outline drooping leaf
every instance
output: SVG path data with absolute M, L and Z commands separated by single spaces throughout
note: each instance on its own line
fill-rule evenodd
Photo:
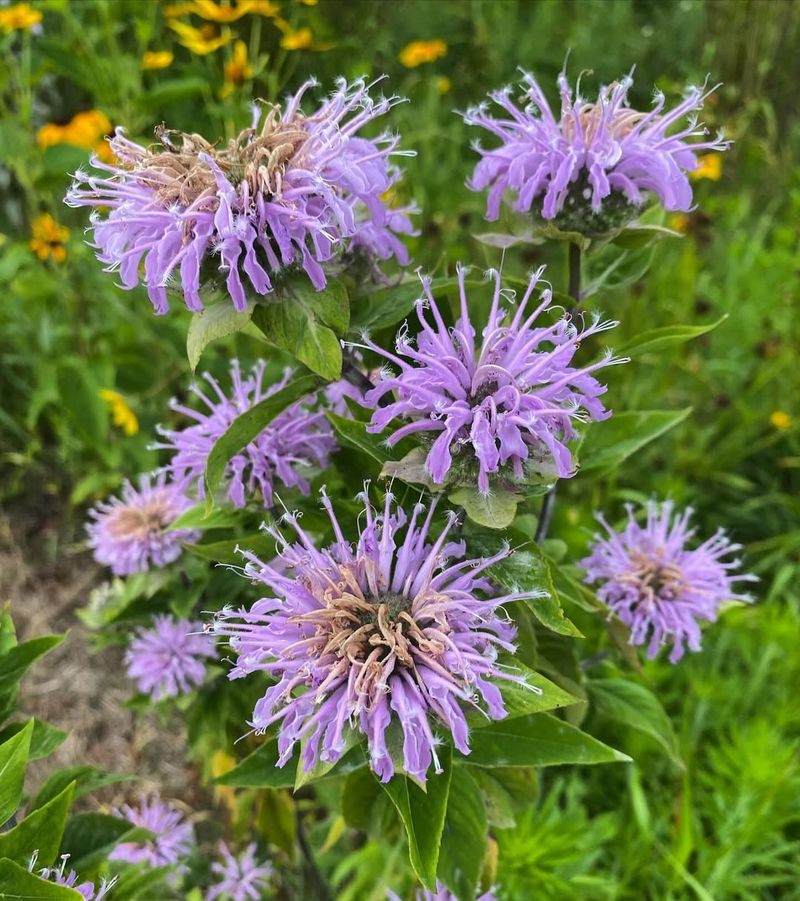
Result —
M 615 414 L 610 420 L 591 424 L 586 431 L 583 446 L 584 450 L 580 462 L 582 475 L 591 472 L 602 474 L 617 467 L 637 451 L 686 419 L 692 411 L 691 407 L 676 411 L 631 411 Z
M 631 760 L 628 756 L 604 744 L 591 736 L 547 713 L 540 713 L 521 718 L 497 721 L 486 728 L 474 731 L 470 737 L 471 753 L 464 759 L 469 765 L 487 767 L 530 767 L 569 764 L 594 764 L 625 761 Z
M 420 484 L 432 491 L 438 491 L 441 487 L 435 485 L 427 471 L 426 467 L 427 451 L 423 448 L 418 446 L 413 448 L 399 460 L 390 460 L 383 464 L 380 477 L 392 479 L 397 478 L 409 484 L 415 485 Z
M 33 721 L 29 720 L 16 734 L 4 740 L 0 746 L 0 826 L 6 823 L 13 814 L 17 811 L 22 794 L 25 770 L 29 757 L 29 749 L 33 727 Z
M 683 769 L 678 740 L 669 717 L 656 696 L 644 686 L 631 680 L 616 678 L 591 680 L 586 683 L 590 698 L 599 711 L 606 716 L 629 727 L 648 735 L 656 741 L 679 768 Z
M 386 812 L 387 807 L 390 803 L 375 774 L 366 766 L 349 774 L 346 779 L 342 794 L 342 815 L 349 826 L 367 832 L 376 827 Z
M 389 461 L 396 460 L 414 448 L 413 442 L 403 441 L 393 448 L 389 448 L 384 435 L 373 434 L 367 431 L 367 423 L 341 417 L 334 413 L 328 411 L 327 415 L 340 444 L 357 450 L 372 458 L 382 465 Z
M 457 898 L 475 898 L 487 848 L 487 816 L 480 789 L 466 767 L 454 767 L 452 776 L 443 832 L 438 870 L 439 877 Z
M 75 784 L 73 800 L 104 787 L 137 777 L 106 773 L 90 765 L 79 765 L 59 770 L 51 774 L 40 789 L 30 806 L 31 811 L 41 807 L 61 792 L 70 782 Z
M 295 278 L 281 288 L 279 301 L 260 304 L 254 309 L 253 322 L 271 343 L 294 356 L 311 370 L 329 381 L 340 377 L 342 366 L 342 352 L 339 338 L 345 334 L 349 323 L 349 302 L 346 289 L 340 281 L 329 281 L 325 289 L 317 293 L 307 278 Z
M 26 867 L 8 859 L 0 859 L 0 901 L 85 901 L 84 896 L 75 889 L 59 885 L 44 879 L 28 871 Z
M 664 348 L 685 343 L 712 331 L 728 318 L 728 313 L 712 323 L 700 326 L 674 325 L 658 328 L 640 333 L 615 351 L 617 355 L 635 357 Z
M 439 774 L 429 773 L 425 791 L 411 779 L 404 775 L 396 775 L 382 786 L 396 807 L 405 828 L 408 840 L 410 863 L 421 883 L 431 891 L 435 890 L 437 870 L 452 773 L 451 754 L 449 746 L 439 748 L 439 756 L 443 772 Z
M 501 692 L 506 710 L 508 719 L 529 715 L 581 703 L 582 699 L 572 695 L 539 673 L 526 666 L 520 661 L 513 658 L 503 658 L 501 662 L 506 670 L 513 675 L 524 677 L 525 685 L 505 679 L 497 679 L 493 681 Z M 494 722 L 476 712 L 469 715 L 470 724 L 475 728 L 487 728 Z
M 254 303 L 249 301 L 244 311 L 237 311 L 229 297 L 223 296 L 206 303 L 204 310 L 193 314 L 187 332 L 187 355 L 190 367 L 194 373 L 204 349 L 212 342 L 240 331 L 246 327 L 252 318 Z
M 6 857 L 18 861 L 27 861 L 36 850 L 41 866 L 50 866 L 55 859 L 59 849 L 74 788 L 74 783 L 70 783 L 64 790 L 42 807 L 29 814 L 8 832 L 0 834 L 0 858 Z
M 515 827 L 516 821 L 512 797 L 502 782 L 495 778 L 494 771 L 485 768 L 468 766 L 456 768 L 456 772 L 467 770 L 480 791 L 486 814 L 487 823 L 495 827 L 505 829 Z
M 307 395 L 319 385 L 318 379 L 312 375 L 305 375 L 294 379 L 286 386 L 242 413 L 217 440 L 212 448 L 207 460 L 205 478 L 207 498 L 212 499 L 223 478 L 229 460 L 251 441 L 280 413 L 289 406 Z
M 294 786 L 296 766 L 296 761 L 289 760 L 284 766 L 278 767 L 279 752 L 277 746 L 277 740 L 274 738 L 266 741 L 244 759 L 235 767 L 215 780 L 215 784 L 247 788 L 288 788 Z

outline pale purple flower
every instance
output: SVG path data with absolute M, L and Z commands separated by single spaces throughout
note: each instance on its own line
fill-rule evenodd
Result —
M 142 798 L 137 805 L 124 804 L 120 809 L 114 811 L 115 815 L 130 822 L 134 826 L 141 827 L 148 830 L 154 834 L 154 839 L 141 842 L 125 842 L 117 845 L 109 855 L 109 860 L 119 860 L 134 863 L 144 863 L 153 868 L 177 864 L 191 853 L 194 841 L 193 829 L 177 808 L 162 800 L 156 793 L 148 797 Z
M 86 901 L 102 901 L 108 894 L 116 882 L 116 877 L 109 882 L 103 879 L 99 887 L 95 886 L 94 882 L 86 881 L 78 883 L 78 877 L 75 871 L 66 869 L 70 854 L 65 854 L 61 856 L 60 866 L 40 869 L 37 874 L 42 878 L 58 885 L 75 889 Z M 33 854 L 29 863 L 29 870 L 33 873 L 38 855 L 38 851 Z
M 237 507 L 244 507 L 247 499 L 260 494 L 265 507 L 272 507 L 274 500 L 274 484 L 277 479 L 288 488 L 297 487 L 304 495 L 309 493 L 309 483 L 302 473 L 315 467 L 326 468 L 336 443 L 324 412 L 313 412 L 305 408 L 310 399 L 290 406 L 269 422 L 262 432 L 230 460 L 226 469 L 227 497 Z M 165 440 L 154 447 L 172 450 L 175 454 L 165 468 L 175 479 L 195 486 L 199 497 L 205 496 L 204 475 L 209 454 L 214 444 L 240 414 L 286 386 L 292 378 L 292 369 L 286 369 L 281 380 L 270 385 L 264 385 L 265 362 L 259 361 L 247 376 L 243 375 L 238 360 L 233 359 L 230 371 L 232 386 L 230 396 L 225 393 L 216 379 L 206 372 L 205 377 L 214 392 L 209 397 L 197 384 L 190 389 L 207 409 L 199 411 L 173 401 L 170 408 L 195 421 L 182 430 L 157 429 Z
M 475 145 L 482 158 L 467 186 L 476 191 L 489 190 L 486 216 L 490 221 L 498 218 L 501 200 L 508 190 L 515 196 L 514 209 L 523 212 L 532 211 L 545 220 L 552 220 L 566 230 L 578 230 L 586 234 L 614 229 L 633 217 L 651 193 L 657 196 L 665 210 L 690 211 L 693 195 L 687 174 L 698 167 L 697 152 L 709 150 L 723 151 L 730 145 L 720 137 L 706 138 L 707 130 L 697 123 L 696 114 L 711 91 L 704 86 L 689 88 L 683 100 L 671 111 L 665 111 L 665 96 L 659 91 L 649 112 L 639 112 L 629 107 L 627 95 L 633 81 L 630 75 L 601 89 L 595 103 L 573 94 L 563 70 L 558 79 L 562 107 L 557 119 L 538 83 L 530 74 L 523 72 L 523 108 L 513 100 L 511 86 L 488 95 L 504 112 L 498 119 L 488 113 L 485 103 L 466 112 L 464 122 L 484 128 L 501 140 L 500 146 L 488 150 Z
M 501 299 L 513 307 L 514 293 L 502 288 L 500 273 L 494 271 L 494 296 L 480 344 L 476 344 L 476 329 L 468 312 L 464 268 L 458 267 L 461 314 L 454 328 L 448 328 L 431 292 L 429 279 L 423 279 L 424 298 L 416 304 L 421 330 L 414 345 L 405 327 L 398 335 L 395 355 L 365 339 L 366 344 L 396 367 L 397 374 L 385 373 L 379 385 L 365 396 L 374 411 L 368 431 L 381 432 L 396 418 L 409 420 L 387 437 L 390 447 L 407 435 L 416 434 L 429 446 L 425 467 L 434 483 L 476 484 L 482 493 L 488 493 L 492 474 L 505 483 L 573 476 L 576 468 L 567 443 L 578 436 L 574 423 L 605 419 L 611 415 L 598 399 L 607 390 L 591 373 L 603 367 L 625 361 L 606 352 L 597 363 L 577 368 L 571 364 L 576 351 L 585 340 L 618 324 L 595 316 L 588 325 L 565 314 L 550 318 L 544 325 L 539 318 L 552 310 L 550 288 L 543 291 L 533 311 L 527 307 L 544 270 L 534 273 L 515 311 L 501 307 Z M 384 407 L 379 404 L 390 391 L 394 394 Z
M 195 543 L 200 535 L 199 531 L 188 529 L 168 530 L 178 517 L 193 505 L 187 496 L 183 485 L 167 481 L 167 476 L 162 473 L 154 477 L 147 475 L 140 476 L 138 489 L 127 481 L 123 487 L 120 497 L 113 497 L 95 506 L 89 513 L 90 520 L 87 524 L 88 541 L 97 562 L 110 567 L 114 575 L 123 576 L 145 571 L 152 567 L 162 567 L 176 560 L 182 554 L 182 543 Z
M 701 632 L 699 621 L 715 621 L 721 605 L 727 600 L 752 601 L 749 595 L 737 593 L 733 584 L 738 581 L 756 581 L 756 576 L 731 574 L 740 566 L 740 559 L 723 559 L 742 548 L 727 538 L 723 529 L 693 549 L 687 547 L 696 531 L 687 526 L 693 510 L 689 508 L 673 518 L 673 504 L 669 501 L 660 504 L 650 500 L 647 505 L 646 523 L 643 527 L 635 521 L 633 505 L 627 505 L 628 521 L 622 532 L 615 532 L 601 514 L 596 516 L 606 531 L 605 535 L 595 534 L 590 555 L 581 561 L 588 584 L 599 584 L 597 596 L 631 631 L 630 642 L 636 646 L 648 642 L 648 657 L 654 658 L 663 644 L 673 643 L 670 662 L 676 663 L 684 655 L 684 642 L 693 652 L 701 649 Z
M 436 891 L 432 892 L 424 887 L 419 888 L 415 894 L 415 901 L 458 901 L 460 900 L 440 882 L 437 881 L 436 887 Z M 475 901 L 497 901 L 496 897 L 491 890 L 476 897 Z M 387 897 L 388 901 L 401 901 L 401 899 L 396 893 L 391 890 L 387 890 Z
M 154 701 L 187 693 L 202 683 L 206 672 L 206 665 L 203 658 L 216 656 L 213 640 L 208 634 L 204 634 L 202 623 L 182 620 L 166 615 L 153 616 L 152 627 L 138 629 L 125 654 L 125 663 L 128 677 L 135 680 L 139 692 L 149 695 Z
M 234 856 L 224 842 L 219 842 L 219 850 L 223 861 L 213 862 L 211 869 L 219 881 L 209 888 L 205 896 L 205 901 L 214 901 L 219 898 L 229 901 L 259 901 L 263 898 L 273 872 L 272 866 L 267 862 L 258 862 L 256 858 L 256 843 L 249 844 L 246 850 L 238 856 Z
M 431 537 L 435 501 L 425 517 L 423 505 L 417 503 L 409 519 L 387 493 L 383 513 L 375 511 L 365 492 L 358 497 L 364 506 L 357 542 L 349 543 L 323 489 L 322 498 L 336 541 L 320 551 L 292 513 L 285 516 L 297 535 L 293 544 L 272 526 L 267 531 L 276 539 L 280 557 L 268 565 L 246 551 L 246 576 L 270 590 L 248 610 L 226 608 L 216 616 L 213 632 L 229 638 L 236 660 L 230 679 L 257 673 L 271 681 L 255 710 L 250 724 L 258 734 L 278 722 L 278 767 L 289 762 L 295 743 L 302 741 L 301 758 L 305 772 L 320 762 L 334 763 L 344 754 L 351 729 L 366 736 L 372 768 L 383 782 L 391 779 L 397 766 L 423 781 L 432 763 L 439 773 L 437 732 L 447 730 L 459 752 L 469 754 L 467 711 L 480 710 L 489 719 L 502 719 L 507 713 L 495 679 L 525 682 L 498 662 L 499 651 L 514 651 L 515 626 L 504 617 L 503 605 L 532 593 L 501 595 L 484 572 L 511 552 L 506 547 L 490 558 L 465 559 L 465 543 L 447 538 L 457 518 L 451 512 L 437 538 Z M 387 729 L 402 734 L 402 761 L 393 758 L 387 743 Z
M 123 289 L 131 289 L 143 280 L 157 314 L 168 310 L 167 288 L 178 274 L 185 303 L 190 310 L 201 311 L 201 268 L 216 255 L 218 270 L 226 275 L 227 291 L 237 310 L 245 310 L 250 289 L 261 296 L 274 291 L 277 277 L 290 266 L 302 267 L 317 290 L 326 286 L 326 267 L 337 262 L 348 249 L 359 249 L 383 259 L 395 256 L 402 265 L 408 262 L 407 251 L 395 235 L 412 233 L 407 210 L 389 210 L 383 198 L 401 174 L 389 159 L 400 154 L 398 137 L 385 133 L 374 139 L 358 138 L 358 132 L 397 104 L 400 98 L 370 97 L 376 82 L 338 80 L 336 90 L 310 115 L 301 111 L 301 100 L 315 82 L 309 79 L 283 106 L 267 105 L 263 123 L 261 106 L 254 104 L 252 126 L 222 146 L 195 135 L 156 129 L 160 145 L 150 150 L 128 139 L 120 128 L 109 142 L 119 164 L 107 164 L 94 157 L 91 164 L 108 175 L 78 171 L 65 201 L 71 206 L 90 206 L 97 258 L 119 274 Z M 97 210 L 111 210 L 104 219 Z

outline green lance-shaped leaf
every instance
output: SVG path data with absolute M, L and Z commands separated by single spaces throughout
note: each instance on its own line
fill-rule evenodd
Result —
M 33 721 L 28 721 L 23 728 L 0 745 L 0 826 L 6 823 L 17 810 L 22 794 L 25 770 L 29 757 L 29 750 L 31 737 L 33 730 Z
M 715 329 L 729 317 L 726 313 L 719 319 L 712 323 L 700 326 L 674 325 L 658 328 L 641 333 L 626 343 L 616 351 L 617 355 L 635 357 L 668 347 L 682 344 L 708 333 Z
M 28 871 L 26 867 L 7 859 L 1 859 L 0 864 L 0 901 L 85 901 L 84 896 L 76 889 L 58 885 L 42 878 Z
M 58 646 L 65 639 L 65 634 L 41 636 L 9 648 L 4 654 L 0 655 L 0 691 L 4 693 L 20 680 L 31 665 L 39 658 Z
M 576 697 L 563 689 L 539 673 L 531 669 L 515 658 L 503 658 L 501 662 L 505 670 L 514 675 L 524 677 L 526 685 L 522 685 L 517 682 L 498 678 L 493 682 L 500 690 L 507 713 L 507 719 L 515 718 L 565 707 L 584 702 L 581 698 Z M 468 719 L 473 728 L 488 728 L 494 723 L 479 712 L 469 713 Z
M 56 771 L 46 780 L 28 809 L 33 810 L 41 807 L 61 792 L 71 783 L 75 783 L 73 800 L 104 787 L 124 781 L 138 778 L 133 776 L 106 773 L 90 765 L 78 765 Z
M 598 679 L 587 682 L 587 688 L 591 700 L 600 713 L 629 727 L 650 736 L 661 746 L 671 760 L 680 768 L 684 768 L 680 755 L 678 740 L 668 716 L 657 697 L 644 686 L 626 679 Z
M 390 461 L 396 460 L 414 447 L 413 442 L 401 442 L 394 448 L 389 448 L 384 434 L 373 434 L 367 431 L 367 423 L 345 418 L 328 411 L 327 416 L 335 432 L 340 444 L 357 450 L 372 458 L 382 465 Z
M 68 812 L 72 799 L 74 783 L 70 783 L 64 790 L 42 807 L 33 811 L 8 832 L 0 834 L 0 858 L 8 858 L 20 862 L 27 861 L 34 852 L 38 850 L 38 860 L 42 866 L 51 866 L 58 853 Z
M 443 832 L 438 870 L 439 877 L 457 898 L 472 898 L 476 896 L 488 844 L 486 810 L 480 788 L 465 767 L 456 767 L 453 771 Z
M 133 826 L 125 819 L 98 812 L 88 812 L 74 815 L 67 821 L 61 844 L 60 854 L 69 854 L 70 866 L 78 872 L 86 871 L 107 857 L 116 845 L 123 842 L 142 842 L 154 838 L 153 833 L 144 828 Z
M 268 740 L 246 757 L 234 768 L 215 780 L 215 784 L 246 788 L 287 788 L 294 787 L 296 766 L 290 759 L 282 768 L 277 766 L 279 755 L 276 738 Z
M 244 311 L 237 311 L 228 296 L 224 296 L 207 303 L 204 310 L 193 315 L 187 333 L 187 356 L 192 372 L 196 369 L 204 349 L 212 342 L 240 331 L 250 323 L 255 303 L 249 301 Z
M 214 444 L 207 460 L 205 476 L 207 503 L 211 504 L 215 493 L 221 482 L 230 459 L 251 441 L 280 413 L 289 406 L 307 395 L 319 385 L 319 381 L 314 375 L 306 375 L 293 380 L 285 387 L 261 401 L 238 416 Z
M 31 723 L 33 724 L 33 731 L 31 736 L 28 756 L 30 760 L 38 760 L 46 757 L 62 744 L 67 737 L 67 732 L 35 718 L 27 721 L 14 723 L 8 726 L 0 732 L 0 745 L 11 737 L 29 728 Z M 0 785 L 3 777 L 0 773 Z
M 580 461 L 581 475 L 591 472 L 602 474 L 617 467 L 641 448 L 679 424 L 691 414 L 691 407 L 676 411 L 634 411 L 618 413 L 607 421 L 591 424 L 587 429 L 583 443 L 583 453 Z
M 258 304 L 254 310 L 252 320 L 270 342 L 294 356 L 311 370 L 329 381 L 340 377 L 342 366 L 342 352 L 339 338 L 346 333 L 349 323 L 349 301 L 346 288 L 340 281 L 330 281 L 322 291 L 317 292 L 306 278 L 295 278 L 280 288 L 280 301 Z
M 471 751 L 468 757 L 459 758 L 473 766 L 490 767 L 532 767 L 571 764 L 594 764 L 627 761 L 631 760 L 628 756 L 606 745 L 578 729 L 547 713 L 540 713 L 521 718 L 497 721 L 486 728 L 474 731 L 470 737 Z
M 440 850 L 452 774 L 451 750 L 448 745 L 439 748 L 439 757 L 443 772 L 439 774 L 430 773 L 423 789 L 406 775 L 395 775 L 389 782 L 381 784 L 397 809 L 407 834 L 410 860 L 413 869 L 422 884 L 431 891 L 435 890 Z

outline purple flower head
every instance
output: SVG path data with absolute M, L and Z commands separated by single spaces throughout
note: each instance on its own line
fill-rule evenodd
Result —
M 452 513 L 437 539 L 430 537 L 435 501 L 426 516 L 422 504 L 416 505 L 409 519 L 387 493 L 383 513 L 374 510 L 365 492 L 358 496 L 365 508 L 356 545 L 347 542 L 324 489 L 321 496 L 336 540 L 330 547 L 319 550 L 291 513 L 285 517 L 298 536 L 292 544 L 275 528 L 267 529 L 279 545 L 279 559 L 267 565 L 248 552 L 245 574 L 268 587 L 270 595 L 257 601 L 249 611 L 225 609 L 218 615 L 212 630 L 229 639 L 237 660 L 229 678 L 240 678 L 256 671 L 275 679 L 255 708 L 251 726 L 260 734 L 278 722 L 279 767 L 290 759 L 295 743 L 302 740 L 301 759 L 305 770 L 338 760 L 346 749 L 348 726 L 366 736 L 373 770 L 385 782 L 396 772 L 386 737 L 402 736 L 403 769 L 423 781 L 432 762 L 439 773 L 436 730 L 445 728 L 462 754 L 470 753 L 465 707 L 483 711 L 490 720 L 507 715 L 495 678 L 523 682 L 498 663 L 498 651 L 514 651 L 515 627 L 502 615 L 502 604 L 530 595 L 500 595 L 483 572 L 511 552 L 506 548 L 491 558 L 465 559 L 465 543 L 447 539 L 456 519 Z
M 317 290 L 326 287 L 326 268 L 350 249 L 359 248 L 384 260 L 394 255 L 402 265 L 409 261 L 405 248 L 395 235 L 412 233 L 408 210 L 389 210 L 382 197 L 400 177 L 390 158 L 398 155 L 399 138 L 385 133 L 376 139 L 359 138 L 358 131 L 390 110 L 400 98 L 370 97 L 371 85 L 360 79 L 349 84 L 341 78 L 334 93 L 314 112 L 306 116 L 299 105 L 314 81 L 308 81 L 283 105 L 254 106 L 252 126 L 221 147 L 199 136 L 156 129 L 159 144 L 151 150 L 128 139 L 120 128 L 109 143 L 119 163 L 110 165 L 94 157 L 91 164 L 105 176 L 78 171 L 66 198 L 68 205 L 93 207 L 92 225 L 98 258 L 119 275 L 123 288 L 132 289 L 143 279 L 157 314 L 168 311 L 167 287 L 178 273 L 187 308 L 201 311 L 201 268 L 216 255 L 218 269 L 226 275 L 227 290 L 237 310 L 246 309 L 248 287 L 262 296 L 274 291 L 275 279 L 286 267 L 301 266 Z M 111 210 L 105 218 L 99 216 L 100 207 Z
M 102 901 L 113 887 L 116 882 L 116 877 L 109 882 L 103 879 L 98 889 L 94 883 L 89 881 L 78 883 L 78 877 L 75 871 L 66 869 L 70 854 L 65 854 L 60 857 L 61 862 L 59 867 L 44 868 L 37 873 L 41 878 L 62 886 L 73 888 L 87 901 Z M 29 870 L 33 872 L 39 852 L 33 854 L 29 863 Z
M 216 656 L 213 640 L 208 634 L 203 634 L 203 623 L 176 619 L 170 616 L 160 615 L 153 618 L 152 627 L 148 629 L 139 628 L 124 656 L 128 676 L 136 682 L 137 688 L 141 693 L 150 695 L 154 701 L 187 693 L 202 683 L 207 669 L 203 658 Z
M 127 842 L 117 845 L 109 856 L 109 860 L 119 860 L 134 863 L 144 863 L 153 868 L 175 865 L 190 854 L 194 840 L 192 827 L 175 807 L 161 800 L 156 793 L 147 798 L 142 798 L 137 806 L 126 804 L 114 811 L 115 815 L 130 822 L 134 825 L 148 830 L 154 834 L 155 838 L 142 842 Z
M 440 882 L 436 882 L 436 891 L 432 892 L 424 887 L 418 889 L 415 894 L 415 901 L 458 901 L 460 900 Z M 476 901 L 497 901 L 496 897 L 491 890 L 476 898 Z M 387 889 L 387 898 L 390 901 L 401 901 L 400 897 L 393 891 Z
M 409 421 L 387 437 L 389 446 L 415 432 L 430 446 L 425 466 L 434 483 L 476 484 L 484 495 L 490 489 L 490 475 L 499 473 L 504 482 L 572 476 L 576 470 L 567 442 L 578 436 L 573 423 L 610 417 L 598 398 L 607 390 L 591 373 L 605 366 L 625 361 L 606 353 L 597 363 L 577 369 L 571 362 L 582 341 L 617 324 L 594 317 L 589 325 L 573 323 L 567 314 L 547 324 L 535 324 L 551 308 L 551 290 L 545 289 L 533 311 L 527 307 L 543 272 L 533 273 L 517 310 L 507 313 L 501 305 L 501 298 L 513 303 L 513 294 L 502 289 L 500 273 L 494 272 L 494 297 L 480 345 L 476 345 L 476 330 L 468 313 L 464 268 L 458 268 L 461 315 L 454 328 L 448 328 L 432 295 L 429 280 L 423 279 L 424 298 L 416 304 L 421 329 L 415 347 L 404 328 L 398 335 L 396 356 L 365 339 L 367 346 L 388 359 L 400 372 L 387 376 L 365 397 L 374 410 L 369 432 L 382 432 L 396 416 Z M 391 391 L 395 398 L 384 407 L 378 402 Z
M 236 507 L 244 507 L 247 498 L 260 493 L 265 507 L 273 506 L 273 489 L 276 478 L 287 487 L 296 487 L 306 495 L 310 485 L 301 472 L 314 466 L 325 468 L 336 443 L 324 412 L 310 412 L 299 402 L 290 406 L 271 421 L 259 435 L 229 461 L 227 468 L 227 497 Z M 244 378 L 237 359 L 232 361 L 231 370 L 232 391 L 230 397 L 224 393 L 217 380 L 206 372 L 205 377 L 214 392 L 209 398 L 197 385 L 190 390 L 205 404 L 207 411 L 197 411 L 176 402 L 171 403 L 172 409 L 195 421 L 180 432 L 159 428 L 159 434 L 167 441 L 154 446 L 175 451 L 166 469 L 177 480 L 194 483 L 200 497 L 204 495 L 204 474 L 208 457 L 215 442 L 241 413 L 286 386 L 292 377 L 292 370 L 286 369 L 281 382 L 264 386 L 265 363 L 261 361 L 254 366 L 249 376 Z
M 675 663 L 684 655 L 684 641 L 693 652 L 701 649 L 701 633 L 698 620 L 715 621 L 721 605 L 727 600 L 752 601 L 751 597 L 734 591 L 733 582 L 757 580 L 753 575 L 734 576 L 730 573 L 740 565 L 740 559 L 722 559 L 742 548 L 729 540 L 722 529 L 693 550 L 686 547 L 696 531 L 687 527 L 692 512 L 691 508 L 673 518 L 673 503 L 668 501 L 660 505 L 651 500 L 647 505 L 647 523 L 642 527 L 635 521 L 633 507 L 628 505 L 628 522 L 621 532 L 614 532 L 602 515 L 596 516 L 608 534 L 596 536 L 589 556 L 580 562 L 587 574 L 585 582 L 600 584 L 597 593 L 600 600 L 631 629 L 631 644 L 642 645 L 649 640 L 648 657 L 655 658 L 662 644 L 673 642 L 670 662 Z
M 184 490 L 184 486 L 167 480 L 166 474 L 160 473 L 154 478 L 146 474 L 140 477 L 138 490 L 126 481 L 120 497 L 114 497 L 99 504 L 89 512 L 90 520 L 87 524 L 88 544 L 93 550 L 96 562 L 109 566 L 115 576 L 124 576 L 145 571 L 152 567 L 162 567 L 176 560 L 182 553 L 182 543 L 198 541 L 200 533 L 189 529 L 168 530 L 169 526 L 192 505 Z
M 730 144 L 720 137 L 706 140 L 707 131 L 694 117 L 711 91 L 703 87 L 690 87 L 681 103 L 666 113 L 664 95 L 658 92 L 650 112 L 639 112 L 629 107 L 627 97 L 633 81 L 630 75 L 601 89 L 596 103 L 573 94 L 563 70 L 558 79 L 561 99 L 560 117 L 556 118 L 538 82 L 529 74 L 523 72 L 524 106 L 522 110 L 512 98 L 511 86 L 488 95 L 506 114 L 495 119 L 482 104 L 465 113 L 465 123 L 484 128 L 499 138 L 502 144 L 490 150 L 475 148 L 482 156 L 467 187 L 478 192 L 489 188 L 486 218 L 493 221 L 498 218 L 501 200 L 507 190 L 515 194 L 514 208 L 522 213 L 530 211 L 566 230 L 598 235 L 617 229 L 634 217 L 650 193 L 655 194 L 664 208 L 671 211 L 688 211 L 692 204 L 692 192 L 687 174 L 698 167 L 697 152 L 708 150 L 726 150 Z
M 258 863 L 256 859 L 256 843 L 251 843 L 243 853 L 237 857 L 233 855 L 225 843 L 220 841 L 219 848 L 222 861 L 213 863 L 211 869 L 220 880 L 206 891 L 205 901 L 213 901 L 222 897 L 226 901 L 260 901 L 263 897 L 273 872 L 272 866 L 266 862 Z

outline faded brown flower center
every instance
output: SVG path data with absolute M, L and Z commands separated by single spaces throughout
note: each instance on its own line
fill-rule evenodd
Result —
M 445 634 L 447 627 L 438 623 L 421 626 L 412 616 L 412 599 L 392 592 L 380 592 L 376 599 L 364 594 L 351 567 L 340 566 L 341 580 L 331 581 L 323 596 L 325 607 L 294 616 L 291 621 L 313 629 L 314 639 L 307 647 L 308 654 L 318 659 L 334 658 L 327 679 L 316 689 L 320 697 L 330 684 L 338 680 L 355 666 L 359 669 L 354 688 L 355 692 L 373 701 L 377 700 L 387 677 L 397 665 L 413 669 L 416 665 L 413 652 L 417 651 L 435 666 L 435 659 L 443 654 L 446 648 Z
M 167 502 L 159 497 L 153 497 L 143 507 L 121 507 L 109 515 L 108 528 L 113 538 L 124 540 L 142 540 L 168 526 L 174 518 Z
M 649 114 L 626 108 L 622 108 L 617 110 L 611 118 L 606 120 L 606 127 L 612 136 L 617 139 L 621 139 L 628 135 L 639 122 Z M 603 117 L 603 102 L 583 104 L 576 113 L 587 144 L 593 141 L 599 130 Z M 574 140 L 576 133 L 575 115 L 570 113 L 563 116 L 560 123 L 561 130 L 565 137 L 570 141 Z M 608 86 L 603 93 L 603 99 L 607 98 L 618 83 L 615 82 Z
M 282 122 L 280 106 L 272 106 L 258 131 L 251 128 L 243 131 L 223 147 L 215 146 L 200 135 L 171 131 L 163 127 L 156 128 L 156 134 L 167 149 L 155 153 L 148 151 L 132 163 L 140 181 L 153 188 L 158 203 L 166 207 L 176 204 L 185 207 L 208 199 L 207 209 L 215 209 L 217 205 L 215 175 L 209 163 L 200 158 L 200 153 L 211 157 L 230 182 L 238 188 L 244 182 L 248 183 L 251 196 L 259 193 L 268 197 L 281 194 L 283 176 L 290 162 L 300 160 L 309 135 L 304 126 L 304 117 L 299 113 L 289 122 Z
M 679 596 L 688 586 L 687 582 L 681 567 L 674 563 L 655 559 L 640 552 L 631 554 L 633 568 L 620 580 L 635 587 L 637 587 L 642 602 L 652 603 L 657 599 L 670 600 Z

